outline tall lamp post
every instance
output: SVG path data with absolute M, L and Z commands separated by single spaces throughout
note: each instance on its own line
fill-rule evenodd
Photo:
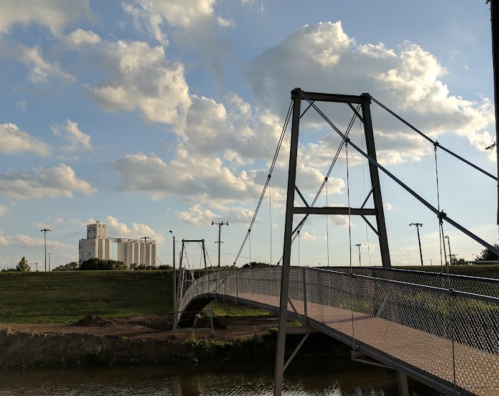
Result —
M 360 243 L 355 245 L 357 248 L 358 246 L 359 262 L 359 267 L 361 267 L 361 252 L 360 250 L 361 244 Z
M 421 227 L 424 225 L 421 223 L 410 223 L 409 226 L 416 226 L 418 239 L 419 248 L 421 264 L 423 267 L 423 262 L 422 251 L 420 238 L 419 227 Z
M 173 270 L 173 320 L 173 332 L 175 335 L 176 327 L 176 321 L 177 319 L 176 314 L 177 308 L 177 304 L 176 279 L 176 274 L 175 253 L 175 237 L 172 230 L 168 231 L 171 233 L 173 240 L 172 252 L 173 258 L 173 266 L 172 264 Z
M 52 230 L 45 228 L 39 231 L 44 232 L 44 257 L 45 269 L 45 273 L 47 270 L 47 260 L 46 243 L 46 234 L 47 232 L 51 232 Z
M 447 239 L 449 250 L 449 261 L 452 266 L 452 257 L 450 241 L 450 237 L 447 235 L 446 234 L 444 238 Z
M 139 239 L 144 239 L 144 251 L 143 255 L 144 261 L 144 268 L 147 269 L 146 260 L 146 251 L 147 243 L 147 239 L 151 239 L 150 237 L 146 236 L 142 237 Z
M 212 221 L 211 225 L 218 225 L 219 229 L 218 238 L 218 242 L 215 243 L 218 243 L 218 268 L 220 268 L 221 252 L 221 228 L 224 224 L 225 225 L 229 226 L 229 223 L 227 221 L 226 223 L 222 222 L 217 223 Z

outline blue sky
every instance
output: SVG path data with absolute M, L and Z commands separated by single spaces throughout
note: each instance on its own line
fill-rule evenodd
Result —
M 77 259 L 79 239 L 85 237 L 85 225 L 97 219 L 106 223 L 111 237 L 153 237 L 158 243 L 158 262 L 171 264 L 171 229 L 178 239 L 205 239 L 211 261 L 215 264 L 218 230 L 210 222 L 230 221 L 223 229 L 223 264 L 231 264 L 246 233 L 270 165 L 289 102 L 289 91 L 298 86 L 305 90 L 357 94 L 368 92 L 432 137 L 495 175 L 495 153 L 484 149 L 494 141 L 493 96 L 489 6 L 483 2 L 459 0 L 432 2 L 363 1 L 193 0 L 126 0 L 118 3 L 83 0 L 7 0 L 0 3 L 0 201 L 0 268 L 12 267 L 25 255 L 30 263 L 43 262 L 43 239 L 39 229 L 49 227 L 47 251 L 52 252 L 52 267 Z M 492 244 L 497 241 L 495 182 L 438 152 L 441 204 L 448 215 Z M 373 105 L 373 120 L 379 158 L 386 167 L 436 206 L 435 167 L 432 147 Z M 383 175 L 381 181 L 393 265 L 419 264 L 416 230 L 408 224 L 420 221 L 425 264 L 440 264 L 437 218 Z M 272 211 L 267 194 L 249 244 L 244 248 L 238 266 L 250 260 L 275 261 L 281 256 L 288 144 L 286 139 L 272 181 Z M 349 265 L 348 218 L 315 218 L 307 223 L 294 250 L 293 263 L 324 266 L 328 261 L 326 232 L 329 236 L 329 265 Z M 339 139 L 311 111 L 303 121 L 298 181 L 301 189 L 311 201 L 334 155 Z M 368 165 L 349 150 L 351 205 L 359 207 L 369 189 Z M 351 223 L 352 245 L 361 243 L 362 263 L 380 263 L 377 238 L 357 217 Z M 347 205 L 346 160 L 344 151 L 328 183 L 328 204 Z M 447 225 L 453 253 L 468 260 L 482 248 Z M 324 108 L 343 130 L 351 115 L 344 108 Z M 188 247 L 192 265 L 199 266 L 199 248 Z M 352 140 L 361 145 L 359 122 L 352 128 Z M 325 193 L 317 204 L 326 205 Z M 354 247 L 353 262 L 359 260 Z

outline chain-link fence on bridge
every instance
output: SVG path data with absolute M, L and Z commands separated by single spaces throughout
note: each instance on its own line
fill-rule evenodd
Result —
M 460 276 L 447 276 L 416 271 L 398 271 L 367 268 L 363 269 L 356 268 L 353 272 L 296 267 L 292 267 L 290 272 L 288 310 L 321 330 L 352 345 L 352 348 L 368 351 L 371 356 L 401 364 L 407 372 L 417 374 L 432 381 L 447 383 L 458 394 L 499 395 L 499 282 Z M 188 289 L 180 305 L 180 312 L 188 308 L 188 304 L 199 296 L 231 299 L 269 308 L 275 311 L 279 308 L 279 301 L 281 282 L 281 267 L 260 269 L 245 269 L 217 271 L 204 276 Z

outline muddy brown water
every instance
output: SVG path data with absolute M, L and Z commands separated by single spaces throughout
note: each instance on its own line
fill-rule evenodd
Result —
M 226 395 L 235 396 L 272 395 L 273 363 L 259 363 L 229 362 L 223 363 L 184 366 L 112 367 L 89 369 L 18 371 L 0 371 L 0 396 L 39 396 L 57 395 L 80 396 L 164 395 L 185 396 L 199 396 Z M 396 377 L 393 371 L 377 367 L 356 363 L 347 358 L 339 358 L 332 360 L 306 360 L 294 362 L 286 372 L 284 387 L 286 396 L 317 396 L 321 395 L 334 396 L 398 396 Z M 439 393 L 411 380 L 409 384 L 411 396 L 438 396 Z

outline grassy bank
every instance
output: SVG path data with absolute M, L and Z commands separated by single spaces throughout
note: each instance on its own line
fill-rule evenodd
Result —
M 73 271 L 71 272 L 43 272 L 21 273 L 14 272 L 0 273 L 0 323 L 71 323 L 89 314 L 95 314 L 107 318 L 154 314 L 159 315 L 171 313 L 173 308 L 172 271 Z M 214 314 L 218 316 L 253 316 L 268 315 L 267 311 L 252 308 L 223 301 L 213 303 Z
M 489 278 L 499 279 L 499 265 L 475 265 L 471 266 L 465 265 L 454 265 L 449 267 L 450 274 L 471 276 Z M 441 272 L 441 266 L 404 266 L 402 267 L 393 267 L 400 269 L 423 271 L 432 272 Z M 443 271 L 446 271 L 445 266 Z
M 72 322 L 83 317 L 88 314 L 96 314 L 106 317 L 115 317 L 146 314 L 164 314 L 172 311 L 171 271 L 76 271 L 66 272 L 0 273 L 0 323 L 31 323 Z

